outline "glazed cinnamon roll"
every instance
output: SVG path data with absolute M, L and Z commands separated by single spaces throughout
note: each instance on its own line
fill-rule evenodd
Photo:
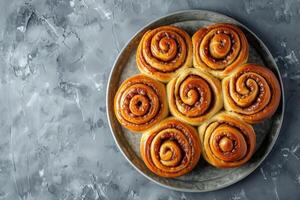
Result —
M 213 75 L 221 79 L 225 77 L 230 73 L 238 66 L 242 64 L 247 62 L 249 51 L 248 42 L 246 37 L 244 34 L 237 26 L 229 24 L 215 24 L 210 26 L 199 29 L 192 37 L 194 57 L 193 56 L 194 66 L 212 74 Z
M 223 106 L 223 101 L 221 85 L 220 81 L 208 74 L 203 72 L 198 69 L 190 68 L 182 71 L 182 73 L 170 81 L 167 86 L 167 92 L 170 111 L 174 116 L 183 121 L 192 125 L 200 125 L 204 121 L 208 119 L 220 110 Z
M 200 146 L 200 141 L 197 132 L 193 127 L 186 124 L 172 117 L 166 119 L 143 134 L 140 145 L 140 152 L 143 160 L 147 167 L 154 173 L 160 176 L 165 177 L 177 177 L 185 174 L 191 171 L 195 167 L 199 160 L 201 151 Z
M 256 136 L 252 126 L 233 116 L 229 114 L 223 112 L 216 115 L 212 118 L 199 127 L 199 131 L 202 148 L 202 154 L 206 161 L 212 165 L 219 168 L 227 168 L 238 167 L 242 165 L 248 161 L 254 153 L 256 142 Z
M 165 87 L 161 82 L 156 81 L 151 78 L 144 75 L 136 75 L 130 78 L 129 78 L 122 83 L 117 92 L 115 96 L 114 102 L 114 106 L 115 114 L 119 122 L 125 127 L 130 130 L 135 132 L 139 132 L 144 131 L 151 127 L 155 124 L 160 121 L 168 115 L 168 109 L 167 102 L 165 97 L 166 95 Z
M 257 123 L 262 121 L 272 116 L 276 111 L 280 101 L 281 96 L 281 92 L 279 83 L 275 75 L 268 68 L 255 64 L 246 64 L 241 66 L 236 70 L 228 77 L 223 80 L 222 84 L 224 99 L 224 106 L 226 110 L 235 113 L 239 117 L 245 121 L 249 123 Z
M 137 65 L 140 71 L 145 74 L 155 79 L 163 82 L 167 82 L 178 73 L 179 69 L 190 67 L 192 66 L 192 44 L 190 36 L 183 30 L 177 27 L 173 26 L 163 26 L 152 30 L 147 31 L 142 38 L 139 44 L 136 55 L 136 59 Z

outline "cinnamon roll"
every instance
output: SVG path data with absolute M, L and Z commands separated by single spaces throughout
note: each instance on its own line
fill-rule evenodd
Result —
M 179 69 L 190 67 L 192 66 L 192 44 L 190 36 L 183 30 L 177 27 L 173 26 L 163 26 L 152 30 L 147 31 L 142 38 L 139 44 L 136 55 L 136 59 L 137 65 L 140 71 L 145 74 L 155 79 L 163 82 L 167 82 L 178 73 Z
M 265 67 L 255 64 L 246 64 L 241 66 L 236 70 L 228 77 L 223 80 L 222 84 L 224 99 L 224 106 L 226 110 L 232 112 L 245 121 L 249 123 L 257 123 L 262 121 L 272 116 L 275 112 L 280 102 L 281 94 L 280 86 L 278 81 L 276 77 L 271 70 Z
M 237 26 L 229 24 L 215 24 L 210 26 L 199 29 L 192 37 L 194 57 L 193 58 L 194 66 L 203 70 L 210 73 L 215 76 L 222 79 L 232 72 L 236 67 L 242 64 L 247 62 L 249 51 L 248 42 L 246 37 L 244 34 Z
M 119 88 L 115 96 L 114 102 L 114 106 L 115 114 L 119 122 L 125 127 L 130 130 L 135 132 L 139 132 L 144 131 L 151 127 L 155 124 L 160 121 L 168 115 L 168 109 L 167 102 L 165 97 L 166 95 L 165 86 L 161 83 L 152 79 L 152 78 L 139 74 L 141 75 L 136 75 L 124 81 Z
M 256 142 L 256 136 L 252 126 L 233 116 L 229 114 L 223 112 L 216 115 L 212 118 L 199 127 L 199 131 L 202 148 L 202 154 L 206 161 L 212 165 L 219 168 L 227 168 L 238 167 L 242 165 L 248 161 L 254 153 Z
M 221 84 L 219 80 L 206 73 L 205 73 L 198 69 L 193 68 L 189 68 L 182 71 L 182 73 L 170 81 L 167 86 L 167 92 L 170 111 L 174 116 L 188 124 L 195 125 L 200 125 L 204 121 L 211 117 L 220 110 L 223 106 L 223 100 L 222 93 Z
M 201 151 L 200 146 L 200 141 L 197 132 L 193 127 L 186 124 L 172 117 L 166 119 L 143 134 L 140 145 L 140 152 L 143 160 L 147 167 L 154 173 L 160 176 L 165 177 L 177 177 L 185 174 L 191 171 L 195 167 L 199 160 Z

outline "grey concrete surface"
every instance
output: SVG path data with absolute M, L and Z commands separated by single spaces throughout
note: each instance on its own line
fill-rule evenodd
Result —
M 218 200 L 222 199 L 245 200 L 283 199 L 295 200 L 300 199 L 300 100 L 300 33 L 300 0 L 240 0 L 205 0 L 171 1 L 145 0 L 139 1 L 129 0 L 125 1 L 113 0 L 0 0 L 0 128 L 0 199 L 41 200 L 56 199 L 67 200 L 76 199 L 92 200 L 121 199 L 146 200 L 165 199 L 169 200 L 178 199 L 184 200 L 195 199 Z M 105 110 L 105 92 L 108 74 L 119 51 L 136 31 L 153 19 L 178 10 L 199 8 L 215 11 L 231 16 L 245 24 L 264 41 L 274 56 L 283 76 L 287 103 L 285 122 L 275 147 L 263 164 L 252 174 L 241 182 L 227 188 L 213 192 L 193 194 L 172 191 L 156 185 L 145 178 L 131 167 L 116 147 L 108 127 Z

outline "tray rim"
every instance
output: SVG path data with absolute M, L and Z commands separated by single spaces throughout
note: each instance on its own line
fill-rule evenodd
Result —
M 214 191 L 222 189 L 230 186 L 246 178 L 258 168 L 264 161 L 273 149 L 279 135 L 282 129 L 282 126 L 284 122 L 285 108 L 285 94 L 283 82 L 281 74 L 277 64 L 274 58 L 269 49 L 263 41 L 249 28 L 239 21 L 232 17 L 217 11 L 213 11 L 205 9 L 185 9 L 181 10 L 175 11 L 154 19 L 147 23 L 143 26 L 127 41 L 118 54 L 116 58 L 110 71 L 109 76 L 107 81 L 106 94 L 106 114 L 110 131 L 114 139 L 115 143 L 122 154 L 132 167 L 149 180 L 164 188 L 176 191 L 183 192 L 198 193 Z M 278 126 L 275 134 L 268 148 L 265 153 L 254 167 L 250 169 L 242 176 L 234 181 L 216 188 L 212 189 L 206 189 L 202 190 L 198 189 L 190 189 L 182 188 L 166 185 L 154 179 L 146 174 L 137 167 L 127 156 L 118 142 L 115 134 L 113 130 L 111 121 L 110 117 L 109 104 L 109 94 L 112 76 L 112 75 L 123 52 L 134 38 L 151 26 L 157 22 L 173 16 L 184 14 L 192 13 L 195 12 L 200 12 L 222 16 L 235 22 L 240 26 L 247 30 L 260 44 L 264 49 L 265 52 L 272 58 L 271 61 L 275 67 L 276 74 L 279 81 L 281 89 L 281 102 L 280 104 L 282 109 Z

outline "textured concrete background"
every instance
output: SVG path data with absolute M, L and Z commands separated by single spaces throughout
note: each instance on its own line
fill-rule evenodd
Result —
M 41 199 L 83 199 L 87 200 L 118 199 L 150 200 L 159 199 L 205 199 L 209 200 L 230 199 L 257 199 L 284 199 L 295 200 L 300 198 L 300 125 L 299 120 L 300 114 L 300 47 L 300 0 L 240 0 L 210 0 L 168 1 L 146 0 L 141 1 L 75 0 L 13 0 L 7 1 L 1 0 L 0 5 L 0 126 L 0 199 Z M 259 36 L 267 45 L 276 59 L 284 80 L 287 103 L 286 120 L 274 149 L 264 163 L 246 179 L 230 187 L 214 192 L 195 194 L 176 192 L 165 189 L 150 182 L 132 168 L 118 150 L 109 131 L 105 111 L 105 90 L 108 74 L 119 51 L 134 33 L 151 20 L 176 10 L 198 8 L 217 11 L 235 18 L 245 24 Z

